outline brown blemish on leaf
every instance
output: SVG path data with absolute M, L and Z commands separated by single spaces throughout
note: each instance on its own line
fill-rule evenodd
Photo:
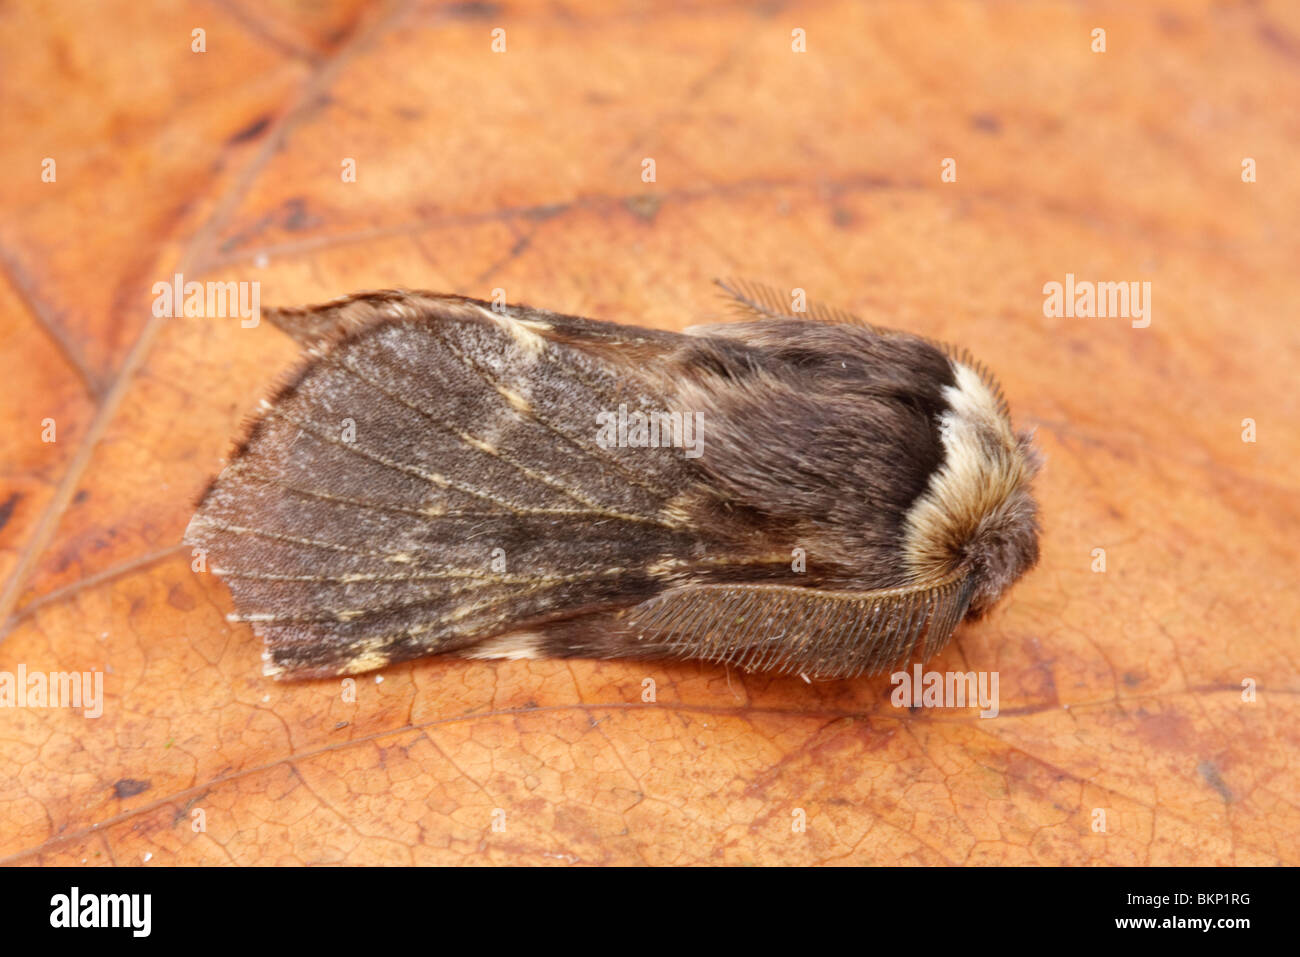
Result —
M 653 222 L 662 204 L 662 198 L 655 194 L 643 194 L 627 198 L 625 204 L 629 211 L 647 222 Z
M 17 503 L 21 497 L 20 493 L 15 492 L 10 494 L 4 502 L 0 504 L 0 530 L 2 530 L 9 520 Z
M 146 780 L 124 778 L 117 780 L 113 786 L 115 798 L 121 799 L 134 796 L 144 792 L 150 788 L 150 782 Z
M 271 116 L 261 116 L 237 131 L 228 138 L 227 144 L 232 146 L 257 139 L 269 127 L 272 120 Z
M 1182 715 L 1171 711 L 1162 711 L 1155 713 L 1148 713 L 1143 710 L 1138 710 L 1138 732 L 1142 739 L 1153 746 L 1164 749 L 1184 749 L 1192 736 L 1190 721 Z
M 442 13 L 450 18 L 484 20 L 499 16 L 501 9 L 500 4 L 488 2 L 481 0 L 462 0 L 462 2 L 451 3 L 442 9 Z
M 173 607 L 181 611 L 190 611 L 194 609 L 197 603 L 188 589 L 180 584 L 175 584 L 168 591 L 167 601 Z
M 1205 780 L 1223 799 L 1225 803 L 1232 803 L 1233 795 L 1222 778 L 1217 767 L 1210 761 L 1202 761 L 1197 766 L 1197 770 Z

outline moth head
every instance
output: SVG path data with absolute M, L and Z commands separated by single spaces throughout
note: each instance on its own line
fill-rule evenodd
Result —
M 972 576 L 973 586 L 967 617 L 973 619 L 983 616 L 1024 573 L 1035 565 L 1039 556 L 1037 506 L 1029 485 L 1042 463 L 1029 434 L 1015 432 L 996 385 L 965 363 L 953 361 L 955 384 L 943 390 L 948 408 L 939 417 L 938 427 L 944 454 L 943 462 L 908 512 L 904 524 L 904 554 L 914 578 L 942 578 L 961 568 Z
M 962 559 L 970 569 L 975 582 L 967 617 L 973 620 L 983 616 L 1019 578 L 1036 564 L 1039 556 L 1037 504 L 1030 491 L 1029 482 L 1040 466 L 1040 458 L 1028 433 L 1018 433 L 1013 447 L 1006 455 L 1008 462 L 999 466 L 1015 477 L 1000 500 L 991 504 L 961 548 Z

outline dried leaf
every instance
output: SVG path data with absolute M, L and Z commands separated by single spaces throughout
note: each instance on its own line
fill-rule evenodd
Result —
M 240 3 L 179 12 L 123 4 L 0 8 L 0 86 L 13 135 L 0 140 L 0 382 L 0 623 L 0 673 L 103 670 L 106 701 L 98 719 L 60 708 L 0 709 L 0 862 L 18 863 L 602 863 L 1300 864 L 1296 554 L 1297 334 L 1295 133 L 1271 107 L 1300 100 L 1300 11 L 1279 3 L 1227 14 L 1208 2 L 1108 10 L 1109 52 L 1089 51 L 1093 17 L 1070 6 L 795 4 L 771 13 L 741 5 L 614 14 L 593 3 L 565 14 L 506 6 L 489 22 L 468 6 Z M 748 275 L 879 323 L 962 344 L 996 368 L 1019 420 L 1036 426 L 1048 463 L 1037 484 L 1045 527 L 1041 565 L 987 621 L 964 627 L 929 669 L 998 673 L 1000 714 L 893 706 L 888 678 L 810 684 L 697 665 L 419 660 L 359 681 L 276 685 L 260 677 L 259 644 L 247 626 L 226 623 L 230 594 L 176 543 L 249 408 L 296 363 L 297 345 L 267 324 L 151 316 L 152 286 L 177 274 L 199 281 L 259 281 L 268 306 L 396 285 L 442 289 L 672 329 L 725 318 L 709 283 L 715 275 Z M 1153 282 L 1153 323 L 1043 317 L 1041 287 L 1070 271 L 1085 279 Z M 1242 157 L 1258 159 L 1258 183 L 1240 181 Z M 492 53 L 490 30 L 501 20 L 508 52 Z M 808 53 L 791 52 L 791 26 L 806 30 Z M 958 161 L 957 183 L 938 177 L 945 156 Z M 206 29 L 207 53 L 190 52 L 195 26 Z M 40 181 L 43 158 L 56 160 L 56 182 Z

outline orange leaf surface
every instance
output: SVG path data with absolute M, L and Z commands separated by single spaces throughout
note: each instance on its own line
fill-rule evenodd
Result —
M 1300 125 L 1281 107 L 1300 101 L 1300 15 L 1293 4 L 923 4 L 653 5 L 615 12 L 606 5 L 230 2 L 177 10 L 121 3 L 0 7 L 0 87 L 9 135 L 0 139 L 0 623 L 0 672 L 103 671 L 103 715 L 65 708 L 0 708 L 0 861 L 7 863 L 549 863 L 1300 864 L 1297 543 L 1300 539 L 1297 283 Z M 965 626 L 929 670 L 997 672 L 1001 713 L 893 706 L 889 678 L 809 684 L 689 664 L 422 661 L 358 678 L 352 697 L 338 680 L 278 684 L 261 677 L 260 646 L 215 575 L 194 573 L 179 535 L 249 412 L 297 361 L 292 341 L 265 323 L 153 316 L 153 284 L 173 277 L 259 283 L 264 304 L 298 304 L 388 285 L 451 291 L 677 330 L 721 315 L 710 279 L 733 274 L 793 287 L 876 321 L 965 345 L 1000 375 L 1018 423 L 1034 426 L 1048 462 L 1037 484 L 1045 526 L 1042 561 L 987 621 Z M 1069 274 L 1098 281 L 1150 281 L 1152 322 L 1043 316 L 1043 285 Z M 1242 182 L 1243 159 L 1257 162 L 1258 182 Z

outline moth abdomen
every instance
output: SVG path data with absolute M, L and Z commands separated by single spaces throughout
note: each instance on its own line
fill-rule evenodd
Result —
M 477 657 L 674 657 L 831 677 L 858 674 L 940 647 L 962 617 L 984 611 L 1037 557 L 1036 509 L 1027 487 L 1036 465 L 1028 440 L 1013 431 L 999 390 L 987 375 L 924 339 L 827 317 L 816 321 L 753 308 L 759 319 L 671 333 L 427 293 L 380 292 L 270 316 L 308 348 L 310 360 L 268 405 L 195 514 L 186 539 L 207 549 L 233 592 L 237 613 L 267 641 L 268 672 L 283 677 L 351 673 L 433 653 Z

